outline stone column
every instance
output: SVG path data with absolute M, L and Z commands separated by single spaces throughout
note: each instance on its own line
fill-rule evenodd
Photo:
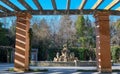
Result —
M 14 66 L 14 70 L 19 72 L 23 71 L 27 71 L 29 68 L 29 33 L 30 21 L 31 15 L 30 14 L 25 12 L 26 13 L 21 13 L 19 12 L 15 15 L 17 16 L 16 25 L 17 23 L 16 28 L 16 38 L 15 53 Z
M 112 71 L 111 66 L 111 62 L 110 47 L 110 35 L 109 20 L 109 12 L 99 11 L 97 11 L 94 15 L 94 16 L 96 19 L 96 52 L 97 60 L 96 58 L 97 62 L 97 65 L 98 71 L 103 72 L 111 72 Z

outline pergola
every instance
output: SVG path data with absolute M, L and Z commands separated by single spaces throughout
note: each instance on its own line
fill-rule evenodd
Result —
M 12 0 L 1 0 L 1 2 L 5 4 L 9 7 L 13 9 L 14 10 L 11 10 L 8 8 L 0 4 L 0 17 L 16 16 L 17 18 L 16 35 L 15 55 L 15 57 L 14 64 L 15 62 L 14 70 L 17 71 L 25 71 L 29 69 L 29 34 L 29 28 L 31 15 L 70 15 L 89 14 L 93 14 L 96 19 L 96 49 L 97 63 L 97 67 L 98 71 L 103 72 L 110 72 L 112 71 L 111 67 L 111 63 L 110 46 L 110 37 L 109 20 L 109 15 L 120 15 L 120 7 L 118 6 L 120 2 L 118 1 L 120 0 L 112 0 L 108 3 L 105 3 L 109 0 L 93 0 L 93 2 L 95 1 L 91 8 L 87 9 L 84 8 L 88 1 L 91 1 L 89 0 L 79 0 L 82 2 L 78 5 L 80 6 L 76 9 L 71 9 L 70 7 L 72 3 L 71 0 L 64 0 L 67 1 L 65 9 L 58 9 L 56 1 L 58 0 L 50 0 L 53 8 L 52 10 L 47 9 L 47 10 L 42 6 L 39 0 L 32 0 L 33 3 L 37 6 L 37 10 L 34 10 L 31 5 L 26 2 L 28 0 L 15 0 L 17 1 L 21 4 L 27 9 L 25 10 L 21 9 L 21 8 L 13 3 Z M 105 4 L 105 7 L 101 9 L 98 8 L 103 4 Z M 117 8 L 114 8 L 115 7 Z

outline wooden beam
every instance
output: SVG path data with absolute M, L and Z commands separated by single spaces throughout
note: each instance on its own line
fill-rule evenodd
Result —
M 71 0 L 67 0 L 67 9 L 69 12 Z
M 8 17 L 15 16 L 15 12 L 1 12 L 0 14 L 0 18 L 4 17 Z M 7 15 L 6 16 L 6 14 L 7 14 Z
M 33 1 L 37 7 L 39 11 L 40 10 L 44 10 L 43 9 L 38 0 L 33 0 Z
M 107 4 L 109 5 L 104 8 L 105 10 L 109 10 L 118 3 L 119 3 L 119 0 L 111 0 L 113 1 L 109 4 Z
M 37 15 L 66 15 L 66 14 L 71 15 L 75 15 L 80 14 L 81 11 L 80 10 L 68 10 L 70 11 L 62 10 L 43 10 L 42 12 L 41 10 L 41 14 L 39 11 L 30 11 L 29 10 L 30 14 Z M 93 12 L 93 10 L 89 10 L 85 11 L 82 11 L 84 14 L 88 14 Z M 25 12 L 25 11 L 24 10 L 24 12 Z M 55 14 L 55 12 L 56 12 L 56 13 Z M 69 14 L 68 13 L 69 11 Z
M 91 9 L 97 9 L 103 1 L 104 0 L 97 0 L 97 1 L 93 6 Z
M 51 0 L 53 8 L 55 9 L 53 10 L 57 10 L 57 8 L 55 0 Z
M 2 0 L 2 2 L 6 4 L 13 9 L 17 11 L 20 10 L 20 9 L 11 2 L 9 1 L 11 0 Z
M 17 0 L 28 10 L 32 10 L 32 8 L 24 1 L 26 0 Z
M 67 15 L 65 14 L 72 15 L 79 15 L 83 13 L 84 15 L 89 14 L 93 14 L 96 12 L 93 10 L 89 9 L 85 9 L 81 11 L 77 9 L 75 10 L 69 10 L 69 14 L 68 11 L 64 10 L 42 10 L 40 13 L 40 10 L 27 10 L 17 11 L 20 12 L 28 12 L 32 15 Z M 15 16 L 16 12 L 12 11 L 5 11 L 5 10 L 6 9 L 2 9 L 4 10 L 2 13 L 0 13 L 0 18 L 5 17 Z M 116 15 L 120 16 L 120 11 L 116 9 L 117 10 L 104 10 L 96 9 L 96 11 L 106 11 L 110 13 L 110 15 Z M 1 9 L 2 11 L 1 7 L 0 5 L 0 11 Z M 6 15 L 2 14 L 4 13 L 8 15 Z M 120 9 L 120 8 L 119 7 L 119 9 Z
M 82 1 L 78 9 L 80 10 L 83 9 L 85 4 L 87 0 L 82 0 Z
M 1 10 L 5 12 L 12 12 L 10 10 L 6 8 L 1 5 L 0 6 L 0 10 Z

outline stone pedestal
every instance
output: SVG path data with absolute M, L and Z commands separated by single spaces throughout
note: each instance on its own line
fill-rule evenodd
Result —
M 97 65 L 98 71 L 103 72 L 111 72 L 112 71 L 111 66 L 111 62 L 110 47 L 110 35 L 109 20 L 109 13 L 107 12 L 99 11 L 95 13 L 94 16 L 96 19 L 96 51 L 97 61 Z
M 18 13 L 16 14 L 17 18 L 16 25 L 17 23 L 16 30 L 16 38 L 15 53 L 14 66 L 14 70 L 18 72 L 23 71 L 27 71 L 29 68 L 29 33 L 30 21 L 31 15 L 28 13 Z

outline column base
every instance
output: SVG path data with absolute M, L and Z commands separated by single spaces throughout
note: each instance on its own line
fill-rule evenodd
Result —
M 112 72 L 112 69 L 99 69 L 97 70 L 101 73 L 108 73 Z
M 25 72 L 29 70 L 30 69 L 20 68 L 14 68 L 14 71 L 17 72 Z

